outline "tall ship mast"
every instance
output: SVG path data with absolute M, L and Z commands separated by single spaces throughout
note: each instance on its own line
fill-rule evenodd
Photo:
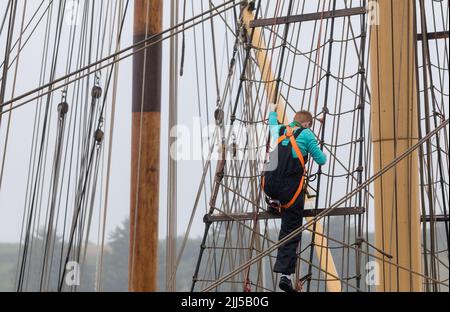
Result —
M 115 252 L 108 234 L 118 215 L 129 220 L 124 226 L 126 261 L 112 264 L 116 270 L 126 270 L 128 291 L 154 291 L 158 290 L 276 292 L 281 276 L 273 271 L 278 248 L 301 236 L 296 252 L 295 287 L 298 292 L 440 292 L 449 290 L 449 144 L 449 1 L 415 0 L 323 0 L 229 1 L 178 0 L 32 1 L 11 0 L 0 3 L 0 220 L 0 225 L 18 242 L 11 268 L 11 289 L 17 291 L 61 291 L 104 290 L 107 257 Z M 290 234 L 280 238 L 280 216 L 271 212 L 262 186 L 263 172 L 274 143 L 269 130 L 268 115 L 274 103 L 279 125 L 289 125 L 298 111 L 309 111 L 313 116 L 312 131 L 329 161 L 324 165 L 307 162 L 304 222 Z

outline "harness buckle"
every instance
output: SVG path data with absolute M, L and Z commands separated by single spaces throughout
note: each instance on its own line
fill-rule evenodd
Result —
M 293 136 L 293 130 L 292 128 L 288 126 L 287 128 L 286 126 L 286 137 L 289 138 Z

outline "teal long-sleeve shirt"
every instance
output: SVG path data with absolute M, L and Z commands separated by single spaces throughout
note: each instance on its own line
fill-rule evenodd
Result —
M 321 150 L 316 139 L 314 133 L 309 129 L 304 129 L 298 137 L 297 137 L 296 141 L 304 157 L 311 155 L 315 162 L 320 165 L 324 165 L 327 159 L 325 154 Z M 270 112 L 269 117 L 269 124 L 271 136 L 276 140 L 279 136 L 279 131 L 282 126 L 278 124 L 277 113 L 275 112 Z M 288 145 L 290 139 L 286 139 L 282 141 L 283 146 Z M 292 148 L 293 157 L 297 158 L 296 152 Z

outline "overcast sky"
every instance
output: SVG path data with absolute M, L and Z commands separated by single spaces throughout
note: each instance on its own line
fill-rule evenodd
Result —
M 0 242 L 14 242 L 19 240 L 23 211 L 33 128 L 36 101 L 34 101 L 13 112 L 2 189 L 0 193 Z M 131 117 L 131 96 L 132 58 L 128 58 L 120 62 L 115 126 L 112 156 L 112 169 L 110 183 L 110 194 L 107 217 L 107 233 L 112 230 L 129 216 L 129 201 Z M 37 87 L 39 83 L 39 74 L 41 70 L 42 44 L 45 39 L 45 16 L 21 52 L 15 96 L 22 94 Z M 160 236 L 164 237 L 166 229 L 166 208 L 167 158 L 168 116 L 167 109 L 168 99 L 169 41 L 165 40 L 163 46 L 162 109 L 160 208 Z M 180 123 L 189 127 L 195 122 L 197 104 L 194 100 L 196 94 L 193 76 L 195 69 L 192 41 L 187 40 L 185 78 L 180 78 L 180 100 L 179 107 Z M 201 161 L 179 162 L 179 184 L 181 188 L 178 194 L 179 209 L 178 222 L 179 233 L 184 232 L 193 203 L 194 194 L 197 190 L 198 180 L 192 182 L 192 175 L 201 171 Z M 121 46 L 126 48 L 132 44 L 132 31 L 133 1 L 131 1 L 125 20 Z M 28 22 L 42 1 L 27 1 L 25 22 Z M 24 1 L 19 1 L 17 16 L 13 41 L 17 40 L 19 31 Z M 170 1 L 164 1 L 164 30 L 170 26 Z M 67 46 L 71 25 L 63 23 L 61 47 Z M 201 235 L 203 231 L 202 214 L 199 214 L 192 232 L 193 236 Z M 64 74 L 65 56 L 62 52 L 61 60 L 58 64 L 56 78 Z M 0 40 L 3 56 L 6 39 L 6 24 Z M 12 98 L 12 75 L 9 75 L 7 99 Z M 61 92 L 57 90 L 52 100 L 53 109 L 58 104 Z M 6 129 L 4 121 L 0 132 L 1 144 L 4 144 Z M 6 11 L 7 1 L 0 1 L 0 15 Z M 52 23 L 56 23 L 57 5 L 53 5 Z M 93 224 L 98 224 L 98 213 L 94 213 Z M 45 1 L 39 12 L 43 11 L 50 1 Z M 188 5 L 187 17 L 192 16 L 192 11 Z M 70 103 L 72 110 L 76 103 Z M 55 135 L 51 133 L 49 142 Z M 101 84 L 106 80 L 103 76 Z M 97 10 L 100 5 L 96 2 Z M 55 122 L 53 117 L 53 131 Z M 202 8 L 198 7 L 196 13 Z M 104 56 L 109 55 L 105 51 Z
M 19 241 L 23 212 L 34 117 L 37 101 L 33 101 L 13 113 L 3 183 L 0 195 L 0 242 L 14 242 Z M 129 216 L 130 168 L 131 108 L 131 91 L 132 59 L 128 58 L 120 63 L 114 136 L 112 155 L 112 169 L 110 183 L 110 194 L 106 225 L 108 233 Z M 195 52 L 193 32 L 188 30 L 186 37 L 186 48 L 185 75 L 179 80 L 179 123 L 187 126 L 192 129 L 198 115 L 197 86 L 195 78 L 197 68 L 203 70 L 203 54 L 200 33 L 203 29 L 197 26 L 197 56 Z M 45 39 L 44 21 L 34 33 L 21 53 L 15 92 L 16 96 L 33 89 L 39 85 L 39 75 L 41 67 L 42 43 Z M 197 160 L 179 162 L 178 190 L 178 232 L 180 236 L 184 233 L 194 202 L 202 171 L 202 162 Z M 160 236 L 165 237 L 167 168 L 168 150 L 167 144 L 168 130 L 167 125 L 168 115 L 167 111 L 169 73 L 169 41 L 163 43 L 163 72 L 161 157 L 160 210 Z M 216 17 L 215 22 L 219 78 L 222 89 L 226 78 L 229 60 L 228 56 L 232 51 L 232 43 L 226 41 L 224 35 L 225 28 L 223 21 Z M 212 69 L 212 56 L 211 49 L 206 49 L 205 54 L 208 72 L 206 76 L 199 72 L 202 93 L 205 85 L 209 91 L 208 98 L 202 94 L 202 107 L 209 106 L 208 118 L 212 121 L 215 104 L 215 91 Z M 125 21 L 121 46 L 126 47 L 132 45 L 132 22 L 133 0 L 130 7 Z M 199 236 L 203 234 L 202 216 L 207 208 L 203 197 L 192 230 L 192 236 Z M 307 62 L 299 56 L 293 82 L 300 86 Z M 348 141 L 350 134 L 351 119 L 342 119 L 340 143 Z M 41 0 L 27 1 L 26 22 L 30 19 Z M 337 185 L 334 193 L 329 195 L 331 203 L 345 194 L 346 190 Z M 342 103 L 350 108 L 354 106 L 352 94 L 344 90 Z M 164 1 L 164 29 L 169 28 L 169 1 Z M 71 25 L 63 24 L 62 46 L 66 46 Z M 308 40 L 301 40 L 298 47 L 302 51 L 307 51 L 312 39 L 307 36 Z M 210 47 L 210 23 L 205 23 L 205 43 Z M 4 117 L 0 133 L 0 147 L 4 144 L 6 127 Z M 0 59 L 2 59 L 6 39 L 4 30 L 0 39 Z M 9 75 L 7 99 L 12 98 L 12 75 Z M 0 1 L 0 22 L 5 11 L 8 1 Z M 14 40 L 18 39 L 21 18 L 17 18 L 14 35 Z M 58 66 L 57 77 L 64 75 L 64 59 Z M 348 63 L 348 73 L 353 73 L 357 68 L 357 62 Z M 201 8 L 199 0 L 194 10 L 196 13 L 206 9 L 207 1 L 202 2 L 206 6 Z M 53 109 L 60 99 L 60 92 L 55 92 L 53 99 Z M 21 17 L 24 1 L 19 1 L 17 14 Z M 336 87 L 332 83 L 329 96 L 334 100 Z M 338 60 L 332 60 L 332 71 L 337 72 Z M 98 209 L 93 218 L 94 227 L 98 224 Z M 308 33 L 312 31 L 306 23 L 301 32 Z M 314 4 L 304 10 L 310 12 L 316 9 Z M 355 56 L 354 51 L 349 50 L 348 59 Z M 192 16 L 192 9 L 188 6 L 187 17 Z M 53 16 L 56 16 L 57 6 L 53 6 Z M 196 67 L 196 56 L 202 66 Z M 336 30 L 343 26 L 337 21 Z M 81 103 L 70 103 L 72 108 Z M 331 140 L 333 132 L 326 135 Z M 100 78 L 104 85 L 105 75 Z M 96 236 L 92 235 L 92 240 L 96 241 Z M 107 134 L 109 125 L 107 120 Z M 108 55 L 105 50 L 104 56 Z M 339 109 L 345 110 L 344 106 Z

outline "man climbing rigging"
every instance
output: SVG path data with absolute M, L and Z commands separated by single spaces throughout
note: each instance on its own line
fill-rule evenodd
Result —
M 322 165 L 326 164 L 326 156 L 319 147 L 314 134 L 310 129 L 312 125 L 313 117 L 309 111 L 301 111 L 296 114 L 293 122 L 287 126 L 279 125 L 276 110 L 276 104 L 270 104 L 269 127 L 271 136 L 277 143 L 275 149 L 270 153 L 269 164 L 264 172 L 263 183 L 264 191 L 269 198 L 269 203 L 273 206 L 276 202 L 281 214 L 281 226 L 279 236 L 280 240 L 302 225 L 303 217 L 305 190 L 306 163 L 310 154 L 317 164 Z M 291 280 L 291 275 L 295 272 L 297 257 L 296 251 L 301 237 L 300 233 L 278 248 L 278 253 L 273 271 L 282 274 L 279 285 L 280 289 L 286 292 L 295 292 Z

